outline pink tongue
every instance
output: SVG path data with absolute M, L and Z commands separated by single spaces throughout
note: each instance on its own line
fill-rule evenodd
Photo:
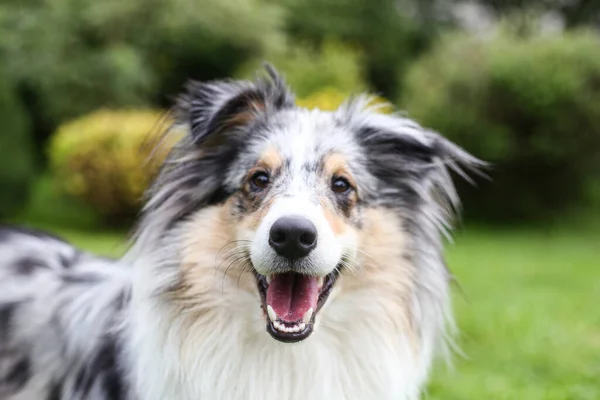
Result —
M 317 278 L 294 273 L 286 273 L 273 275 L 268 287 L 266 299 L 268 305 L 272 307 L 280 319 L 289 322 L 294 322 L 300 320 L 311 307 L 316 311 L 319 292 Z

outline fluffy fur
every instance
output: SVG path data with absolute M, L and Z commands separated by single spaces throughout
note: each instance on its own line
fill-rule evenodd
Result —
M 280 77 L 270 68 L 268 77 L 251 82 L 228 81 L 190 84 L 172 113 L 177 123 L 166 133 L 182 136 L 150 189 L 130 250 L 122 260 L 106 260 L 75 249 L 60 239 L 39 232 L 7 227 L 0 231 L 0 398 L 9 400 L 60 399 L 122 400 L 273 399 L 418 399 L 421 393 L 434 355 L 444 350 L 450 316 L 449 273 L 444 262 L 441 243 L 458 203 L 448 168 L 464 175 L 460 167 L 476 168 L 480 162 L 442 137 L 401 116 L 380 114 L 370 107 L 368 97 L 352 99 L 335 112 L 299 109 Z M 268 319 L 259 286 L 262 278 L 290 272 L 332 280 L 334 288 L 313 317 L 308 337 L 296 343 L 280 343 L 267 333 Z M 290 263 L 275 254 L 268 244 L 268 232 L 274 221 L 284 215 L 299 215 L 311 221 L 319 232 L 316 248 L 301 261 Z M 270 178 L 265 189 L 252 182 L 257 170 Z M 332 191 L 332 182 L 340 178 L 351 187 L 342 193 Z

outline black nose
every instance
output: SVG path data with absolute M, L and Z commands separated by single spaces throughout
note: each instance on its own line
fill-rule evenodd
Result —
M 312 222 L 304 217 L 296 216 L 280 217 L 272 226 L 270 230 L 269 244 L 278 254 L 288 259 L 293 260 L 306 256 L 316 247 L 317 241 L 317 232 L 316 228 Z

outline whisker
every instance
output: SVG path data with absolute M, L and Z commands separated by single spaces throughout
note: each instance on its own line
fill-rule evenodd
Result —
M 356 268 L 351 264 L 346 261 L 343 260 L 339 263 L 352 274 L 356 273 Z
M 224 254 L 224 259 L 228 258 L 230 254 L 236 251 L 244 249 L 249 249 L 252 247 L 248 245 L 241 245 L 231 249 Z
M 251 271 L 251 265 L 249 257 L 244 264 L 238 275 L 237 284 L 238 292 L 241 278 L 244 273 L 252 272 Z
M 231 244 L 234 244 L 240 242 L 246 242 L 251 243 L 251 241 L 249 240 L 245 240 L 241 239 L 243 240 L 235 240 L 227 242 L 227 243 L 220 248 L 215 257 L 215 259 L 216 259 L 224 248 Z
M 223 277 L 221 287 L 222 293 L 224 290 L 224 282 L 227 275 L 228 270 L 235 264 L 242 260 L 246 259 L 247 257 L 246 255 L 242 255 L 231 262 L 225 270 L 224 274 L 223 272 Z
M 371 258 L 372 260 L 376 261 L 375 257 L 366 252 L 362 250 L 357 248 L 356 251 L 366 256 L 367 257 Z
M 231 253 L 231 254 L 223 258 L 223 259 L 214 269 L 214 276 L 216 279 L 216 275 L 219 271 L 222 265 L 243 254 L 245 255 L 248 252 L 244 250 L 250 247 L 248 246 L 239 246 L 234 249 L 228 252 L 228 254 Z

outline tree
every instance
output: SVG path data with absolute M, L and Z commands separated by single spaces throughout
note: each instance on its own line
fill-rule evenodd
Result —
M 479 0 L 478 2 L 492 11 L 497 15 L 502 15 L 516 11 L 531 10 L 542 12 L 552 11 L 559 13 L 563 20 L 566 28 L 573 28 L 585 25 L 593 25 L 600 26 L 600 1 L 594 0 Z
M 372 0 L 289 0 L 287 4 L 288 11 L 286 24 L 288 33 L 295 39 L 309 42 L 318 47 L 324 41 L 331 38 L 347 43 L 358 48 L 363 55 L 362 63 L 365 75 L 373 89 L 389 98 L 396 98 L 400 89 L 400 78 L 409 61 L 426 49 L 443 22 L 448 20 L 449 11 L 445 2 L 433 0 L 422 1 Z

